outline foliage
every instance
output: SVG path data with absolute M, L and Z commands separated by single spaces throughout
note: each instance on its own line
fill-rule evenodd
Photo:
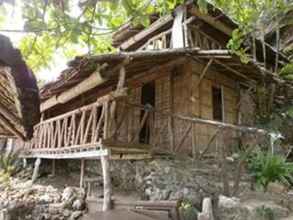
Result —
M 246 55 L 246 50 L 247 49 L 243 48 L 243 44 L 245 39 L 245 35 L 238 29 L 237 29 L 232 32 L 232 37 L 229 41 L 227 45 L 231 52 L 237 55 L 242 59 L 240 60 L 244 63 L 248 63 L 249 62 L 249 58 L 247 54 Z
M 291 64 L 287 64 L 285 67 L 284 66 L 280 72 L 280 76 L 285 79 L 289 80 L 293 80 L 293 63 L 289 63 Z
M 18 161 L 19 151 L 15 150 L 13 150 L 6 152 L 2 152 L 0 155 L 0 170 L 4 176 L 5 175 L 10 176 L 15 174 L 17 171 L 17 165 Z
M 258 207 L 256 210 L 256 214 L 258 215 L 258 219 L 269 220 L 275 220 L 275 214 L 273 209 L 272 211 L 272 209 L 268 207 L 262 206 L 263 207 Z
M 180 208 L 179 206 L 179 210 L 184 220 L 195 220 L 197 219 L 198 211 L 193 205 L 192 202 L 187 199 L 184 199 L 181 203 Z
M 52 60 L 56 51 L 61 51 L 66 57 L 80 54 L 86 47 L 88 53 L 93 53 L 111 51 L 111 34 L 124 24 L 130 21 L 135 25 L 140 24 L 148 26 L 150 22 L 150 15 L 157 14 L 161 15 L 169 13 L 179 4 L 183 3 L 185 0 L 100 0 L 102 1 L 92 0 L 29 0 L 24 1 L 18 0 L 6 0 L 1 2 L 0 9 L 4 11 L 6 3 L 13 4 L 17 7 L 22 6 L 22 16 L 25 23 L 23 31 L 29 35 L 21 40 L 20 47 L 28 63 L 37 71 L 44 67 L 48 67 L 52 64 Z M 227 46 L 235 53 L 240 56 L 243 62 L 247 62 L 248 58 L 246 54 L 246 49 L 242 48 L 245 38 L 249 33 L 256 32 L 262 33 L 263 24 L 259 21 L 274 19 L 280 15 L 285 14 L 289 7 L 287 2 L 282 0 L 197 0 L 196 2 L 204 13 L 207 11 L 207 2 L 212 3 L 217 7 L 221 8 L 239 24 L 239 29 L 233 32 L 231 40 Z M 1 24 L 1 15 L 0 17 L 0 26 Z
M 52 63 L 56 51 L 62 52 L 66 57 L 80 54 L 86 47 L 88 53 L 100 53 L 112 51 L 111 40 L 111 34 L 124 24 L 130 21 L 135 25 L 140 24 L 148 26 L 150 21 L 149 16 L 155 13 L 164 14 L 168 13 L 184 0 L 119 0 L 107 1 L 87 0 L 83 1 L 63 0 L 54 1 L 52 0 L 26 0 L 28 1 L 15 0 L 15 6 L 22 5 L 22 16 L 25 23 L 23 31 L 29 34 L 21 40 L 20 47 L 24 56 L 35 72 L 44 67 L 49 67 Z M 4 8 L 4 3 L 0 8 Z
M 279 155 L 275 155 L 265 152 L 259 151 L 253 153 L 247 160 L 248 164 L 248 168 L 250 173 L 255 179 L 257 185 L 266 189 L 269 183 L 277 181 L 287 185 L 293 184 L 293 175 L 292 177 L 293 169 L 293 164 L 285 160 L 285 158 Z

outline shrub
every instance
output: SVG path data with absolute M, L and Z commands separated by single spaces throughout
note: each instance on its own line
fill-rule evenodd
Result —
M 187 199 L 184 199 L 181 203 L 179 208 L 181 216 L 183 220 L 195 220 L 197 219 L 198 211 L 193 205 L 192 202 Z
M 293 169 L 293 163 L 290 163 L 286 161 L 284 157 L 278 155 L 274 155 L 270 153 L 259 151 L 260 152 L 253 153 L 248 159 L 248 167 L 249 171 L 251 174 L 255 179 L 257 185 L 262 187 L 266 190 L 267 187 L 269 183 L 274 182 L 280 182 L 286 185 L 291 185 L 292 182 L 293 184 L 293 175 L 292 177 Z
M 4 152 L 0 154 L 0 170 L 3 174 L 7 174 L 9 176 L 14 175 L 17 171 L 17 165 L 19 161 L 18 159 L 19 153 L 20 152 L 16 150 L 12 150 L 8 152 Z

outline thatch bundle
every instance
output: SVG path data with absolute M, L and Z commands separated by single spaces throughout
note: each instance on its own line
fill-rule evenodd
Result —
M 15 136 L 22 139 L 28 139 L 32 137 L 33 127 L 38 122 L 40 117 L 39 104 L 39 93 L 35 77 L 30 69 L 26 65 L 22 58 L 21 53 L 13 47 L 10 41 L 7 37 L 0 35 L 0 135 L 5 137 L 10 136 Z

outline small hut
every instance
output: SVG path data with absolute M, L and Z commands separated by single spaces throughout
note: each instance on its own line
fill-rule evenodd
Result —
M 39 98 L 39 92 L 36 80 L 31 70 L 27 66 L 23 60 L 20 52 L 12 46 L 11 41 L 6 37 L 0 34 L 0 135 L 5 138 L 9 137 L 18 138 L 24 141 L 32 138 L 33 134 L 33 126 L 39 122 L 40 115 L 39 106 L 40 103 Z

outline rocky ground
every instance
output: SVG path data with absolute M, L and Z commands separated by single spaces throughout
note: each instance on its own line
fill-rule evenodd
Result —
M 203 200 L 210 197 L 212 218 L 204 213 L 198 220 L 280 220 L 293 220 L 293 193 L 279 184 L 270 184 L 267 192 L 250 190 L 249 176 L 243 172 L 239 192 L 234 197 L 223 196 L 221 177 L 216 161 L 195 162 L 190 160 L 180 160 L 156 159 L 156 160 L 132 162 L 128 161 L 121 161 L 111 162 L 111 171 L 112 181 L 115 187 L 114 194 L 115 199 L 128 201 L 132 199 L 137 200 L 182 200 L 190 202 L 199 213 L 203 208 Z M 87 210 L 85 199 L 85 192 L 77 187 L 79 180 L 79 167 L 76 162 L 68 165 L 69 170 L 62 163 L 62 169 L 58 169 L 61 164 L 57 164 L 57 176 L 50 177 L 44 167 L 36 184 L 32 184 L 30 180 L 32 169 L 23 170 L 14 177 L 0 180 L 0 220 L 15 220 L 30 219 L 34 220 L 49 219 L 56 220 L 61 219 L 78 220 Z M 87 161 L 86 176 L 95 177 L 101 175 L 98 161 Z M 236 171 L 233 162 L 227 168 L 228 178 L 232 179 Z M 101 183 L 97 183 L 97 189 L 93 193 L 97 196 L 101 195 Z M 135 197 L 129 192 L 136 192 Z M 183 220 L 196 220 L 187 218 Z
M 24 179 L 10 178 L 3 181 L 1 181 L 0 190 L 0 219 L 3 220 L 57 220 L 67 219 L 74 220 L 82 216 L 85 209 L 85 191 L 75 187 L 67 187 L 63 190 L 60 190 L 49 185 L 48 186 L 36 184 L 32 184 L 30 180 L 24 181 Z

